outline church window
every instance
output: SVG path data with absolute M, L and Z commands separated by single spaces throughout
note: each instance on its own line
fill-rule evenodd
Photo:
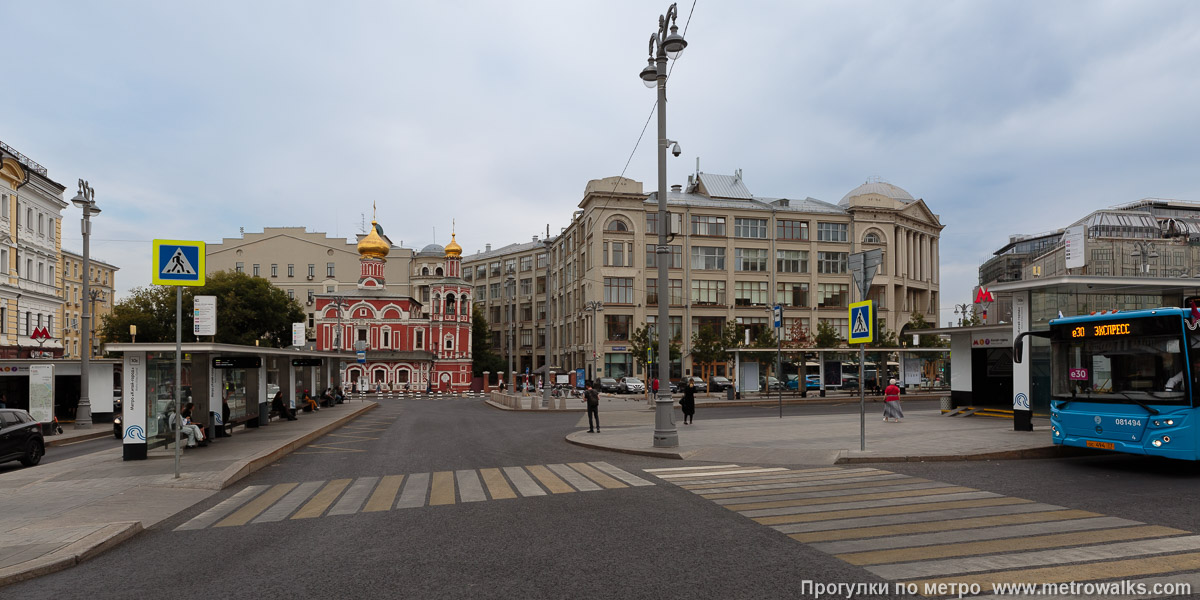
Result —
M 456 300 L 454 295 L 451 294 L 446 297 L 445 312 L 446 315 L 453 316 L 456 314 Z
M 429 276 L 429 271 L 428 267 L 423 267 L 421 271 L 421 275 L 425 276 Z
M 419 329 L 415 331 L 414 349 L 419 350 L 424 349 L 424 331 Z
M 438 267 L 436 270 L 436 275 L 439 276 L 443 276 L 444 272 L 442 267 Z
M 450 335 L 446 335 L 443 347 L 446 351 L 453 350 L 453 342 L 454 338 Z

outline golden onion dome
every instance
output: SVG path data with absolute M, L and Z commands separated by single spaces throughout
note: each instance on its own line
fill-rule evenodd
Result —
M 456 234 L 452 233 L 452 241 L 445 246 L 445 255 L 448 257 L 460 257 L 462 253 L 462 247 L 456 243 L 455 239 L 455 235 Z
M 382 228 L 373 220 L 370 232 L 360 240 L 357 246 L 357 250 L 362 257 L 383 259 L 389 254 L 390 246 L 382 237 Z

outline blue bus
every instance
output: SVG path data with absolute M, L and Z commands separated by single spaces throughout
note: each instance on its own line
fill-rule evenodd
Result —
M 1188 460 L 1200 459 L 1200 439 L 1197 406 L 1200 401 L 1200 334 L 1187 309 L 1163 308 L 1122 312 L 1117 311 L 1050 320 L 1048 331 L 1028 334 L 1049 338 L 1051 345 L 1051 435 L 1055 444 Z M 1020 363 L 1020 341 L 1013 359 Z

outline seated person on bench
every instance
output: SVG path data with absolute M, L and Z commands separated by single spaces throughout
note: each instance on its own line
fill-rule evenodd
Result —
M 302 409 L 306 412 L 310 412 L 319 411 L 319 407 L 316 401 L 313 399 L 308 390 L 305 390 L 301 399 Z
M 282 393 L 281 389 L 275 396 L 272 401 L 272 410 L 276 411 L 282 417 L 286 418 L 290 421 L 296 419 L 294 411 L 284 404 Z
M 332 407 L 335 403 L 331 388 L 326 388 L 322 393 L 320 397 L 320 405 L 323 407 Z
M 182 435 L 186 436 L 187 440 L 187 448 L 193 448 L 199 446 L 207 446 L 202 428 L 198 425 L 191 422 L 190 417 L 192 406 L 190 403 L 184 406 L 184 410 L 178 415 L 172 411 L 168 417 L 173 429 L 177 428 Z M 182 425 L 179 424 L 178 418 L 182 418 Z

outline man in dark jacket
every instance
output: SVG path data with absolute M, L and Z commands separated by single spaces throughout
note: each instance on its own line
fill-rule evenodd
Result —
M 587 407 L 587 413 L 589 424 L 589 432 L 600 432 L 598 413 L 599 397 L 598 392 L 594 389 L 592 383 L 588 381 L 584 395 Z M 594 429 L 593 428 L 593 416 L 595 420 Z

